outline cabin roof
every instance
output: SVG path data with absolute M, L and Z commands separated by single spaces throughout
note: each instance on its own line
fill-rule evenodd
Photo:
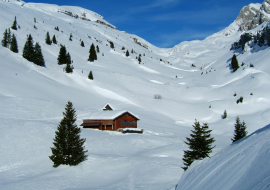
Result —
M 120 111 L 119 110 L 117 111 L 103 111 L 95 112 L 88 117 L 88 119 L 83 119 L 86 120 L 112 120 L 116 119 L 121 116 L 127 113 L 128 113 L 134 117 L 138 120 L 139 120 L 139 117 L 136 115 L 128 111 L 124 110 Z

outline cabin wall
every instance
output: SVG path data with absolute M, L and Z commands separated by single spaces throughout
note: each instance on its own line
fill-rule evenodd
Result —
M 137 128 L 137 119 L 128 113 L 125 114 L 116 119 L 114 123 L 114 129 L 125 128 Z

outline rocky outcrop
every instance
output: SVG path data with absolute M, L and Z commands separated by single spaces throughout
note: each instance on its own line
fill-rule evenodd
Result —
M 259 4 L 251 4 L 242 8 L 236 20 L 239 26 L 239 30 L 244 31 L 246 31 L 254 28 L 266 21 L 269 21 L 270 19 L 270 0 L 264 0 L 264 1 L 261 5 Z
M 117 30 L 117 28 L 116 27 L 109 24 L 103 21 L 99 20 L 95 21 L 100 24 L 105 25 L 109 27 Z

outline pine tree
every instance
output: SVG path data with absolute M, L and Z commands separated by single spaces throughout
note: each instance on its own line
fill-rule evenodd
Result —
M 83 149 L 85 149 L 84 144 L 86 140 L 87 139 L 80 138 L 80 134 L 81 130 L 76 124 L 76 120 L 77 118 L 75 109 L 73 107 L 72 102 L 69 101 L 66 105 L 65 112 L 63 112 L 63 118 L 59 124 L 55 133 L 55 137 L 53 143 L 54 147 L 51 147 L 52 153 L 52 155 L 48 157 L 54 162 L 53 167 L 57 167 L 62 164 L 64 165 L 68 165 L 73 166 L 77 165 L 86 159 L 87 155 L 84 153 L 88 152 Z
M 29 61 L 32 62 L 34 61 L 34 52 L 33 39 L 30 33 L 27 37 L 27 40 L 24 46 L 22 56 Z
M 134 52 L 133 48 L 131 51 L 132 55 Z
M 141 57 L 139 55 L 138 59 L 139 65 L 141 62 Z
M 129 51 L 127 49 L 126 53 L 126 57 L 130 56 L 129 55 Z
M 65 46 L 61 44 L 60 47 L 58 58 L 57 57 L 58 63 L 59 65 L 66 64 L 67 63 L 66 54 L 66 47 Z
M 222 117 L 223 117 L 223 119 L 227 118 L 227 111 L 225 110 Z
M 10 28 L 8 28 L 7 33 L 7 41 L 8 45 L 6 46 L 9 48 L 11 40 L 11 35 L 12 37 L 11 33 Z
M 208 157 L 214 147 L 211 146 L 213 142 L 215 142 L 214 138 L 212 137 L 211 139 L 211 134 L 210 134 L 212 130 L 208 130 L 208 128 L 209 128 L 207 123 L 204 123 L 202 127 L 199 122 L 196 119 L 195 122 L 193 126 L 194 130 L 191 130 L 193 134 L 190 134 L 190 138 L 187 137 L 187 142 L 184 143 L 189 146 L 189 150 L 184 151 L 184 155 L 183 159 L 185 167 L 182 167 L 182 169 L 187 170 L 187 168 L 191 165 L 193 161 L 202 159 Z
M 72 41 L 72 37 L 73 37 L 71 32 L 69 40 Z
M 238 61 L 236 55 L 234 54 L 232 58 L 231 65 L 232 70 L 233 68 L 233 72 L 235 72 L 239 67 Z
M 3 34 L 3 38 L 1 42 L 3 47 L 8 47 L 9 42 L 8 41 L 8 35 L 7 28 Z
M 89 51 L 89 56 L 88 61 L 93 62 L 95 61 L 93 60 L 97 60 L 97 57 L 95 47 L 93 43 L 92 44 Z
M 41 66 L 45 66 L 45 63 L 42 52 L 41 47 L 37 41 L 34 48 L 34 55 L 35 53 L 34 60 L 33 62 L 37 65 Z
M 18 47 L 16 38 L 14 34 L 13 34 L 11 39 L 10 46 L 10 50 L 13 52 L 18 53 Z
M 72 65 L 67 63 L 64 69 L 66 73 L 73 73 L 73 67 L 71 66 Z
M 97 44 L 96 48 L 96 52 L 99 53 L 100 52 L 99 47 Z
M 52 42 L 50 38 L 49 32 L 48 31 L 46 35 L 45 42 L 46 44 L 51 45 Z
M 81 40 L 81 46 L 84 47 L 85 47 L 84 44 L 83 40 L 82 42 Z
M 17 30 L 17 26 L 16 15 L 12 26 L 10 27 L 14 30 Z
M 246 125 L 244 121 L 241 124 L 240 119 L 237 115 L 236 120 L 234 133 L 234 137 L 231 139 L 233 143 L 245 137 L 247 137 L 245 136 L 249 133 L 246 130 Z
M 92 71 L 90 71 L 88 77 L 88 79 L 93 80 L 94 79 L 93 76 Z
M 55 35 L 53 35 L 52 39 L 52 43 L 57 44 L 57 41 Z
M 114 48 L 114 44 L 111 40 L 109 43 L 110 43 L 110 47 L 113 49 Z

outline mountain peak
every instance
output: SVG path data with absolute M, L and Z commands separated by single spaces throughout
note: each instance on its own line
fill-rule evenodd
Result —
M 257 3 L 258 4 L 251 4 L 247 6 L 243 7 L 238 16 L 236 20 L 239 26 L 239 30 L 242 31 L 246 31 L 254 28 L 266 21 L 269 21 L 270 19 L 270 0 L 263 0 L 265 1 L 261 4 Z

